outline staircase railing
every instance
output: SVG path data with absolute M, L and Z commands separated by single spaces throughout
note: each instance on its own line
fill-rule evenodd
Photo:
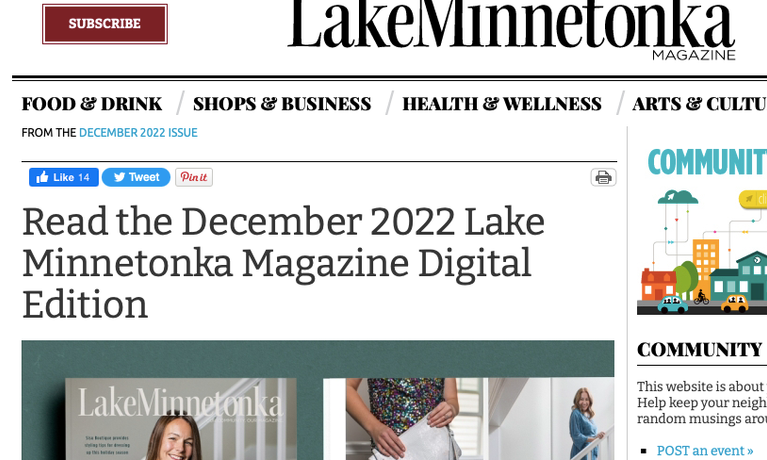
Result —
M 605 444 L 604 449 L 602 449 L 598 458 L 600 460 L 611 460 L 611 447 L 613 446 L 614 426 L 605 431 L 605 436 L 601 439 L 596 439 L 575 455 L 571 460 L 594 460 L 593 453 L 594 449 L 602 444 Z

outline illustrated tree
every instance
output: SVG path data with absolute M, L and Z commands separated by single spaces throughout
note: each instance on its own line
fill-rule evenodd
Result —
M 688 292 L 692 280 L 691 279 L 690 272 L 683 266 L 681 265 L 674 268 L 674 272 L 676 273 L 676 292 L 680 295 L 684 296 L 685 293 Z
M 681 265 L 690 273 L 690 285 L 688 288 L 689 295 L 687 297 L 688 301 L 693 299 L 693 292 L 698 285 L 699 277 L 698 271 L 695 265 L 690 261 L 686 261 Z
M 690 300 L 692 296 L 691 292 L 698 286 L 698 271 L 694 264 L 690 261 L 685 261 L 683 264 L 674 268 L 676 275 L 676 292 L 682 296 L 686 300 Z

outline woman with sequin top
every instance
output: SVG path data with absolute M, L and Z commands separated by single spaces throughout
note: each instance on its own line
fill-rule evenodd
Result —
M 415 424 L 424 417 L 428 417 L 427 425 L 437 428 L 446 426 L 458 415 L 459 409 L 456 378 L 431 378 L 374 379 L 370 378 L 367 381 L 370 400 L 370 410 L 366 407 L 358 392 L 361 379 L 347 379 L 346 405 L 347 411 L 358 424 L 370 435 L 373 445 L 384 455 L 398 459 L 404 457 L 406 448 L 398 437 L 403 432 Z
M 596 425 L 592 420 L 595 414 L 593 407 L 593 400 L 588 389 L 584 387 L 579 389 L 575 396 L 569 423 L 570 433 L 573 443 L 571 450 L 570 459 L 592 442 L 605 436 L 605 432 L 598 432 Z M 598 455 L 598 448 L 595 447 L 591 459 L 596 460 Z

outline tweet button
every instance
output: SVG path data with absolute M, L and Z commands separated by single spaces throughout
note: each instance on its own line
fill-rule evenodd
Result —
M 170 174 L 168 170 L 163 168 L 107 168 L 102 174 L 102 182 L 106 185 L 112 187 L 164 187 L 170 182 Z
M 99 172 L 97 168 L 29 168 L 29 185 L 33 187 L 95 187 L 99 185 Z

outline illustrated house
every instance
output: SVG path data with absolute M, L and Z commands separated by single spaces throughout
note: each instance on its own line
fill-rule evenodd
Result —
M 710 277 L 712 285 L 711 300 L 726 300 L 729 295 L 736 294 L 743 294 L 749 301 L 760 300 L 765 300 L 765 284 L 767 284 L 767 255 L 758 251 L 755 251 L 736 261 L 738 265 L 738 269 L 718 269 L 711 273 Z
M 645 268 L 642 274 L 642 300 L 661 300 L 665 296 L 675 294 L 676 274 L 674 271 L 650 271 L 649 268 Z

